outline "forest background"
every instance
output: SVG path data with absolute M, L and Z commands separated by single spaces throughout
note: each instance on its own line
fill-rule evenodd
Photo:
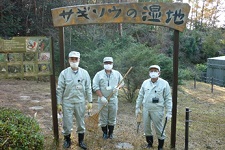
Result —
M 124 73 L 132 66 L 134 68 L 127 80 L 128 93 L 126 93 L 126 98 L 133 101 L 135 97 L 135 91 L 140 87 L 142 82 L 148 77 L 148 67 L 152 64 L 157 64 L 161 66 L 162 70 L 162 76 L 172 84 L 173 74 L 173 29 L 152 25 L 130 24 L 94 24 L 90 25 L 80 25 L 64 27 L 65 41 L 65 50 L 66 56 L 72 50 L 81 52 L 81 61 L 80 66 L 87 69 L 92 79 L 96 72 L 102 69 L 102 59 L 106 56 L 112 56 L 114 59 L 114 68 Z M 180 33 L 179 64 L 179 84 L 182 84 L 182 80 L 186 80 L 193 79 L 194 76 L 199 76 L 207 70 L 207 58 L 225 55 L 225 24 L 218 26 L 218 24 L 221 20 L 220 16 L 224 9 L 222 0 L 188 0 L 191 10 L 186 30 Z M 53 37 L 56 76 L 60 73 L 59 38 L 58 28 L 54 28 L 52 22 L 51 9 L 59 7 L 75 5 L 96 4 L 105 3 L 136 2 L 132 0 L 63 0 L 2 0 L 0 7 L 0 37 L 6 39 L 15 36 L 46 36 Z M 171 0 L 139 0 L 139 2 L 175 2 Z

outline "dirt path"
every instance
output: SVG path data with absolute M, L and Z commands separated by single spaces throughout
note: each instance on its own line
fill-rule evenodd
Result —
M 37 119 L 40 124 L 40 127 L 46 132 L 51 132 L 52 123 L 51 114 L 51 102 L 50 87 L 50 83 L 46 82 L 29 81 L 23 80 L 0 80 L 0 98 L 1 106 L 6 107 L 17 109 L 29 116 L 34 117 Z

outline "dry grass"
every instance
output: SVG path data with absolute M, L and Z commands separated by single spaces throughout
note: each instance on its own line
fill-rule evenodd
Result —
M 185 109 L 187 106 L 191 110 L 190 115 L 190 120 L 193 120 L 190 124 L 189 133 L 189 149 L 200 150 L 212 149 L 215 150 L 221 150 L 225 149 L 225 121 L 224 117 L 225 103 L 225 88 L 217 86 L 213 86 L 214 90 L 211 94 L 211 86 L 212 85 L 200 82 L 197 82 L 196 89 L 194 89 L 194 85 L 193 81 L 188 81 L 185 85 L 179 86 L 178 99 L 178 108 L 177 106 L 178 113 L 178 117 L 177 132 L 178 132 L 177 139 L 177 148 L 179 149 L 183 148 L 184 144 L 182 145 L 184 142 L 184 127 Z
M 176 149 L 180 150 L 184 149 L 185 141 L 185 109 L 187 106 L 191 110 L 190 117 L 191 121 L 189 131 L 189 149 L 198 150 L 206 150 L 210 149 L 217 150 L 225 150 L 225 121 L 224 117 L 225 103 L 225 88 L 214 86 L 214 92 L 211 94 L 211 85 L 204 83 L 197 83 L 196 89 L 194 90 L 193 81 L 187 81 L 185 84 L 178 87 L 177 117 Z M 39 122 L 45 136 L 45 150 L 62 149 L 63 137 L 61 133 L 62 129 L 59 126 L 59 147 L 56 147 L 53 141 L 52 121 L 51 114 L 51 102 L 49 101 L 50 95 L 49 83 L 38 83 L 30 81 L 0 81 L 0 98 L 2 106 L 9 107 L 16 107 L 21 110 L 26 114 L 32 116 L 36 111 L 30 110 L 27 108 L 35 104 L 30 101 L 18 101 L 18 96 L 25 95 L 29 95 L 33 100 L 36 99 L 40 100 L 39 105 L 44 107 L 44 110 L 37 111 L 37 120 Z M 135 130 L 137 126 L 134 113 L 135 113 L 135 103 L 129 103 L 121 98 L 119 98 L 119 107 L 117 120 L 117 124 L 115 128 L 114 136 L 114 140 L 102 140 L 102 132 L 100 127 L 94 132 L 87 131 L 85 135 L 85 142 L 90 150 L 112 150 L 119 149 L 115 146 L 121 143 L 128 143 L 132 145 L 134 150 L 144 149 L 142 148 L 146 143 L 143 134 L 143 123 L 141 123 L 138 135 Z M 170 150 L 170 133 L 171 125 L 169 121 L 166 127 L 167 138 L 165 142 L 165 150 Z M 72 135 L 72 145 L 70 149 L 75 150 L 80 148 L 77 145 L 77 140 L 78 142 L 75 125 Z M 92 114 L 97 113 L 97 104 L 94 100 Z M 157 140 L 155 137 L 154 140 L 153 149 L 157 150 Z

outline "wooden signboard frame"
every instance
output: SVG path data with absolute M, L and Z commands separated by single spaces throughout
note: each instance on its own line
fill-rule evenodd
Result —
M 81 5 L 69 6 L 52 9 L 53 25 L 59 28 L 59 36 L 60 58 L 61 70 L 63 70 L 65 66 L 65 62 L 64 37 L 64 27 L 69 26 L 81 24 L 94 24 L 117 23 L 126 23 L 145 24 L 168 27 L 174 30 L 174 35 L 173 58 L 173 83 L 172 92 L 173 106 L 172 110 L 171 133 L 171 148 L 175 148 L 176 136 L 176 130 L 177 108 L 177 97 L 178 75 L 178 64 L 179 42 L 179 32 L 183 32 L 186 27 L 186 24 L 188 20 L 188 16 L 190 11 L 190 5 L 186 3 L 173 3 L 146 2 L 142 3 L 123 3 L 111 4 Z M 57 142 L 58 140 L 58 124 L 57 120 L 56 99 L 53 99 L 52 105 L 53 115 L 54 135 Z

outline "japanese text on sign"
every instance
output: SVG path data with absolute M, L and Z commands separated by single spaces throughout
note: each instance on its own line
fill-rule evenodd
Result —
M 53 23 L 55 27 L 66 26 L 81 24 L 87 24 L 108 23 L 136 23 L 149 24 L 165 26 L 181 31 L 183 31 L 186 25 L 187 20 L 190 9 L 189 5 L 185 3 L 158 3 L 147 2 L 143 3 L 124 3 L 114 4 L 92 5 L 80 5 L 63 7 L 52 9 Z

